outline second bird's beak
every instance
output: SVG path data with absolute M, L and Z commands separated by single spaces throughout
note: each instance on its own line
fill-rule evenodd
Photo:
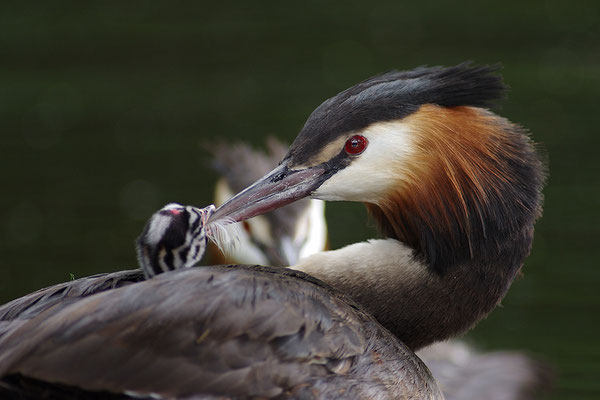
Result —
M 211 215 L 210 220 L 214 221 L 225 218 L 231 219 L 235 222 L 239 222 L 281 207 L 308 196 L 322 184 L 328 177 L 328 170 L 324 164 L 297 170 L 288 168 L 286 160 L 276 168 L 222 205 Z

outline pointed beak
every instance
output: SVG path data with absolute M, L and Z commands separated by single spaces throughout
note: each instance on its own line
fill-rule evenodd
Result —
M 211 215 L 210 220 L 229 218 L 236 222 L 242 221 L 286 205 L 308 196 L 322 184 L 329 176 L 326 166 L 322 164 L 310 168 L 295 170 L 289 169 L 285 160 L 283 163 L 259 180 L 223 204 Z

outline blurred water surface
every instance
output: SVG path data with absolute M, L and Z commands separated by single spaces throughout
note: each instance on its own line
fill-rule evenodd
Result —
M 392 69 L 409 69 L 419 65 L 451 65 L 468 59 L 480 64 L 501 62 L 511 91 L 499 113 L 529 128 L 548 156 L 551 174 L 546 191 L 545 215 L 538 225 L 533 253 L 501 307 L 467 336 L 472 342 L 489 349 L 522 349 L 542 357 L 557 366 L 559 377 L 550 399 L 596 399 L 600 397 L 600 344 L 598 340 L 600 198 L 597 125 L 600 88 L 600 3 L 549 1 L 529 5 L 514 1 L 468 4 L 440 2 L 268 2 L 158 2 L 128 3 L 62 1 L 5 3 L 0 8 L 0 297 L 2 303 L 44 286 L 95 273 L 135 267 L 133 241 L 149 214 L 169 201 L 202 206 L 211 202 L 215 175 L 208 168 L 204 147 L 221 140 L 239 139 L 258 145 L 270 134 L 291 142 L 309 113 L 323 100 L 369 76 Z M 328 218 L 333 249 L 375 235 L 360 204 L 328 204 Z

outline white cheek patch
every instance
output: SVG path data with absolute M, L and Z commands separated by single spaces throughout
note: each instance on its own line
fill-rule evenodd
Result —
M 412 140 L 413 136 L 408 124 L 398 121 L 391 121 L 373 124 L 360 133 L 368 139 L 369 144 L 365 151 L 354 159 L 349 166 L 339 171 L 326 181 L 313 193 L 311 197 L 323 200 L 334 201 L 356 201 L 377 203 L 380 198 L 389 192 L 390 188 L 407 179 L 406 173 L 409 159 L 414 152 L 414 148 Z

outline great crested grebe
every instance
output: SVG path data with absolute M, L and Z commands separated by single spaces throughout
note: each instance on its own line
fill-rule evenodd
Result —
M 75 282 L 30 295 L 0 308 L 0 375 L 6 391 L 66 391 L 80 397 L 102 395 L 202 398 L 253 396 L 279 398 L 443 398 L 428 370 L 411 351 L 466 330 L 492 310 L 505 294 L 530 250 L 534 223 L 541 213 L 543 166 L 524 130 L 484 108 L 503 93 L 503 84 L 492 68 L 461 65 L 449 68 L 425 68 L 376 76 L 331 98 L 315 109 L 279 166 L 211 214 L 208 224 L 227 218 L 240 221 L 307 197 L 365 202 L 388 238 L 370 241 L 306 257 L 293 267 L 297 270 L 236 266 L 215 266 L 168 272 L 143 282 L 139 271 L 89 278 L 95 283 Z M 51 301 L 53 296 L 61 301 L 35 308 L 42 298 Z M 85 289 L 87 297 L 68 295 Z

